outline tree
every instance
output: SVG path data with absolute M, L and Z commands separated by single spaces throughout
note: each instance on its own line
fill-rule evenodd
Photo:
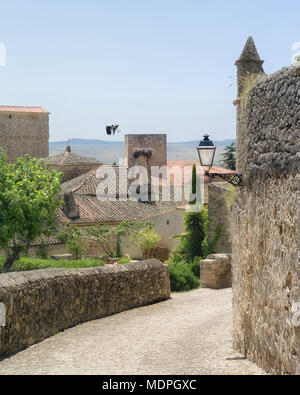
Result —
M 184 219 L 185 233 L 173 238 L 179 238 L 181 241 L 172 254 L 171 261 L 178 263 L 182 262 L 191 263 L 197 258 L 205 258 L 212 253 L 213 253 L 221 235 L 222 227 L 220 224 L 217 228 L 213 240 L 209 243 L 208 236 L 208 211 L 205 207 L 203 210 L 187 212 L 184 215 Z
M 232 142 L 229 146 L 225 147 L 225 153 L 222 155 L 224 159 L 222 161 L 228 169 L 232 170 L 236 170 L 236 143 L 234 142 Z
M 18 159 L 15 164 L 8 164 L 6 156 L 1 151 L 0 156 L 0 248 L 6 252 L 6 261 L 4 265 L 4 272 L 9 272 L 14 262 L 19 259 L 21 252 L 29 249 L 31 243 L 37 238 L 43 235 L 49 236 L 53 230 L 54 226 L 56 210 L 63 204 L 59 196 L 62 176 L 63 175 L 55 170 L 51 170 L 41 165 L 38 159 L 32 158 L 28 155 Z
M 85 249 L 82 244 L 81 241 L 82 237 L 82 233 L 80 229 L 77 227 L 72 227 L 68 223 L 63 230 L 62 228 L 59 233 L 58 233 L 56 237 L 58 240 L 66 245 L 67 252 L 72 255 L 75 260 L 81 259 L 85 251 Z
M 130 239 L 132 243 L 142 250 L 144 254 L 148 251 L 155 248 L 159 243 L 161 239 L 160 235 L 159 235 L 153 230 L 153 226 L 149 225 L 137 232 L 132 232 L 130 236 Z
M 137 223 L 130 221 L 125 221 L 115 226 L 104 225 L 100 226 L 98 225 L 90 227 L 87 230 L 88 235 L 92 237 L 102 248 L 105 253 L 109 258 L 115 256 L 115 250 L 118 256 L 122 256 L 121 245 L 121 236 L 129 235 L 132 232 L 136 231 L 141 228 L 145 226 L 145 225 L 141 223 Z M 116 248 L 113 247 L 112 241 L 116 238 Z
M 192 175 L 192 184 L 191 195 L 192 195 L 190 198 L 190 205 L 194 205 L 195 204 L 197 199 L 194 196 L 196 195 L 197 191 L 197 173 L 196 166 L 197 165 L 193 164 Z M 194 197 L 193 199 L 192 196 Z

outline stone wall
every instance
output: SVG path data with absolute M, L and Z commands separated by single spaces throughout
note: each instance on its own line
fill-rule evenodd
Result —
M 233 207 L 232 235 L 233 239 L 233 292 L 234 314 L 234 347 L 269 372 L 280 374 L 288 374 L 300 373 L 300 329 L 296 320 L 300 299 L 300 137 L 300 66 L 284 69 L 270 76 L 263 76 L 258 79 L 250 91 L 247 100 L 238 105 L 238 126 L 239 144 L 238 155 L 239 171 L 243 173 L 244 185 Z
M 169 299 L 170 295 L 170 289 L 169 268 L 156 260 L 149 260 L 143 262 L 117 266 L 75 270 L 65 269 L 51 269 L 20 273 L 0 274 L 0 303 L 5 304 L 6 314 L 6 325 L 0 328 L 0 356 L 12 353 L 38 342 L 63 330 L 81 323 L 121 312 L 130 309 Z
M 11 113 L 0 112 L 0 147 L 2 147 L 6 154 L 10 162 L 14 162 L 18 158 L 28 154 L 33 157 L 41 158 L 48 157 L 49 153 L 49 115 L 46 113 L 38 113 L 34 114 L 26 113 L 17 113 L 15 112 Z
M 221 235 L 215 250 L 216 253 L 231 253 L 232 249 L 231 241 L 230 226 L 230 197 L 235 193 L 229 184 L 222 182 L 217 183 L 213 183 L 208 185 L 208 208 L 209 228 L 208 232 L 209 240 L 213 241 L 214 238 L 219 225 L 223 226 L 222 227 Z

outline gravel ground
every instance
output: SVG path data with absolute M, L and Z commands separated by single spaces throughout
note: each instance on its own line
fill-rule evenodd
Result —
M 153 375 L 220 374 L 257 375 L 265 373 L 252 363 L 246 360 L 232 349 L 232 289 L 218 291 L 199 289 L 185 294 L 173 294 L 171 300 L 161 303 L 129 311 L 113 316 L 80 325 L 67 330 L 0 362 L 0 375 L 7 374 L 82 374 L 103 375 L 108 374 L 121 375 L 148 374 Z

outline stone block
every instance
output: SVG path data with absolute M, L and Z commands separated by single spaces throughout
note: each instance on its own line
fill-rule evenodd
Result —
M 221 289 L 229 288 L 232 286 L 231 263 L 231 254 L 215 254 L 207 257 L 207 259 L 201 261 L 200 266 L 200 274 L 201 286 L 202 288 Z

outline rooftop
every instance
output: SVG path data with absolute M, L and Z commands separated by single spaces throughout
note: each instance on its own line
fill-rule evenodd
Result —
M 199 161 L 168 161 L 168 167 L 170 171 L 173 167 L 173 173 L 171 173 L 171 182 L 174 184 L 189 184 L 192 180 L 192 171 L 193 165 L 196 165 L 197 174 L 204 174 L 209 169 L 211 173 L 222 174 L 234 174 L 237 172 L 225 168 L 220 166 L 212 166 L 210 170 L 208 167 L 201 167 Z M 205 175 L 204 181 L 206 184 L 211 182 L 210 178 Z M 182 177 L 181 183 L 178 175 L 181 171 Z
M 250 36 L 247 41 L 245 45 L 241 55 L 238 61 L 239 62 L 263 62 L 260 57 L 256 48 L 253 38 Z
M 165 202 L 161 200 L 156 202 L 144 202 L 130 199 L 130 193 L 125 172 L 125 182 L 119 184 L 119 180 L 122 170 L 127 171 L 126 167 L 112 166 L 107 166 L 103 165 L 97 169 L 93 170 L 74 179 L 68 181 L 62 184 L 62 195 L 71 192 L 74 198 L 74 202 L 79 210 L 79 214 L 77 218 L 69 218 L 63 210 L 59 210 L 57 218 L 59 222 L 64 223 L 68 222 L 78 224 L 116 223 L 124 221 L 131 221 L 147 219 L 165 213 L 176 210 L 178 206 L 183 206 L 183 201 L 177 202 L 173 200 Z M 102 182 L 106 182 L 104 186 L 108 188 L 106 196 L 114 199 L 104 201 L 97 199 L 97 192 L 101 192 L 98 188 Z M 112 167 L 115 172 L 115 179 L 111 177 L 107 180 L 99 176 L 98 171 L 101 170 L 101 175 L 105 176 L 105 170 L 111 171 Z M 109 193 L 110 189 L 112 192 L 111 197 Z
M 100 167 L 101 163 L 98 160 L 85 156 L 75 153 L 71 152 L 71 147 L 67 145 L 65 152 L 59 153 L 48 157 L 43 159 L 44 162 L 51 165 L 65 166 L 84 165 L 91 165 L 98 164 Z
M 13 113 L 35 113 L 50 114 L 50 113 L 41 107 L 37 106 L 14 106 L 0 105 L 0 112 Z

